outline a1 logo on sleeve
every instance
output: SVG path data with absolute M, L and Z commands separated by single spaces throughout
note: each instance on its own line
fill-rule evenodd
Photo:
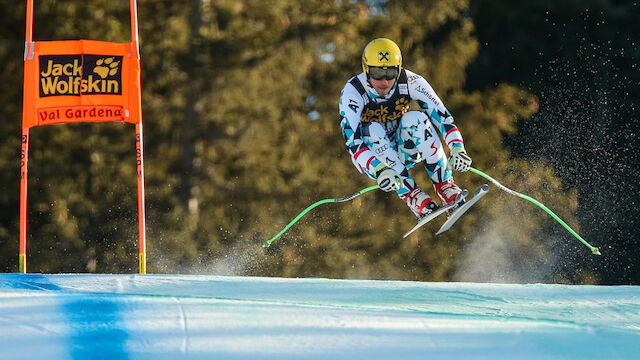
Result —
M 102 55 L 88 55 L 39 55 L 39 91 L 40 97 L 69 95 L 69 96 L 92 95 L 122 95 L 122 56 Z

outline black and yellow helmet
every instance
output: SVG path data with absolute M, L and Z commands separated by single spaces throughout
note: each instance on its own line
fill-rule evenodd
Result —
M 374 67 L 386 69 L 395 68 L 399 75 L 402 65 L 402 57 L 400 49 L 396 43 L 389 39 L 385 38 L 379 38 L 373 40 L 367 44 L 362 55 L 362 66 L 365 74 L 369 79 L 370 75 L 370 67 Z

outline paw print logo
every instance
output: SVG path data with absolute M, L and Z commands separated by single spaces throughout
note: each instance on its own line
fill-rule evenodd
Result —
M 94 73 L 98 74 L 103 80 L 108 76 L 112 76 L 116 74 L 118 70 L 118 67 L 120 63 L 119 61 L 114 61 L 114 57 L 109 57 L 105 58 L 96 60 L 96 66 L 94 69 Z
M 400 98 L 400 99 L 396 101 L 396 103 L 395 110 L 402 111 L 407 110 L 409 105 L 409 101 L 408 100 L 404 98 Z

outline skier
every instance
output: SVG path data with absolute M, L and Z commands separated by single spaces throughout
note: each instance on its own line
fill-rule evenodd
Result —
M 363 72 L 351 78 L 342 90 L 339 105 L 342 132 L 353 163 L 360 172 L 377 181 L 381 189 L 388 192 L 393 191 L 406 203 L 419 220 L 438 209 L 439 205 L 418 186 L 408 171 L 422 161 L 437 193 L 445 205 L 453 202 L 462 191 L 454 182 L 451 169 L 462 172 L 469 170 L 472 162 L 464 147 L 464 142 L 451 114 L 445 107 L 428 82 L 421 76 L 403 68 L 401 51 L 393 41 L 385 38 L 379 38 L 370 42 L 363 50 L 362 61 Z M 447 165 L 447 160 L 438 132 L 442 136 L 450 151 L 449 169 Z M 422 111 L 410 111 L 410 100 L 415 100 Z

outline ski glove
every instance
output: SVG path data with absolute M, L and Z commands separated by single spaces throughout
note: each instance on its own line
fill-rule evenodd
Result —
M 451 149 L 451 155 L 449 161 L 452 169 L 461 172 L 465 172 L 469 170 L 471 166 L 472 160 L 470 156 L 465 152 L 464 148 L 458 147 L 454 147 L 456 148 Z
M 376 179 L 381 190 L 388 192 L 397 190 L 401 187 L 402 181 L 397 172 L 382 163 L 375 168 Z

